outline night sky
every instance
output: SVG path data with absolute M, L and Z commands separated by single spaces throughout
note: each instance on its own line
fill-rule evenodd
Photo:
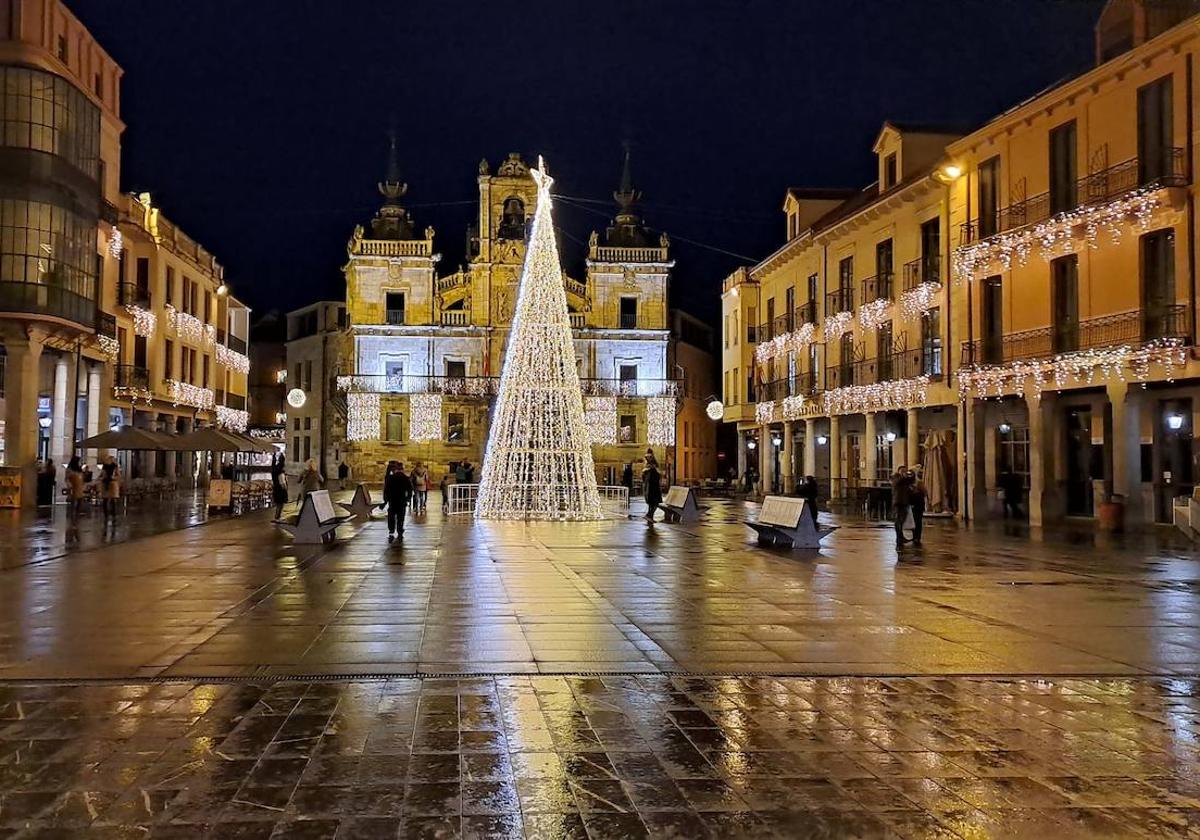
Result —
M 783 241 L 782 199 L 787 186 L 864 186 L 875 177 L 871 146 L 883 119 L 978 123 L 1091 64 L 1092 28 L 1102 0 L 944 0 L 789 2 L 714 0 L 605 0 L 601 2 L 385 2 L 381 0 L 66 0 L 124 69 L 122 189 L 151 192 L 157 205 L 223 262 L 235 293 L 259 313 L 343 295 L 344 246 L 355 223 L 366 223 L 381 202 L 374 186 L 384 171 L 388 124 L 394 118 L 408 205 L 419 227 L 434 225 L 444 273 L 463 260 L 465 229 L 476 213 L 478 160 L 486 156 L 494 169 L 509 151 L 546 155 L 559 192 L 596 210 L 560 201 L 555 209 L 567 269 L 582 278 L 583 242 L 610 217 L 624 139 L 632 141 L 634 180 L 643 191 L 646 222 L 673 235 L 676 261 L 672 303 L 715 321 L 721 279 L 736 266 L 763 257 Z

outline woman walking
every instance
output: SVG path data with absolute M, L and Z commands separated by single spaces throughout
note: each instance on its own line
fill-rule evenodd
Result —
M 275 506 L 275 519 L 281 519 L 284 507 L 288 500 L 287 476 L 284 470 L 284 460 L 282 454 L 277 454 L 272 462 L 271 474 L 272 478 L 272 495 Z
M 120 497 L 120 491 L 121 473 L 115 459 L 110 455 L 106 459 L 101 471 L 102 509 L 106 524 L 110 521 L 115 525 L 117 513 L 117 503 Z
M 922 545 L 923 521 L 923 515 L 925 511 L 927 494 L 926 488 L 921 479 L 921 473 L 917 470 L 910 470 L 909 474 L 912 481 L 910 489 L 910 509 L 913 520 L 913 544 L 918 547 Z
M 654 515 L 658 507 L 662 502 L 661 478 L 653 454 L 648 454 L 646 461 L 646 466 L 642 474 L 643 491 L 648 510 L 645 518 L 649 522 L 654 523 Z
M 84 499 L 84 475 L 79 456 L 73 456 L 68 463 L 66 475 L 68 501 L 72 520 L 76 519 L 81 513 Z
M 427 499 L 430 481 L 430 477 L 427 469 L 422 462 L 416 462 L 410 477 L 414 492 L 413 507 L 414 513 L 426 513 Z
M 306 464 L 306 468 L 301 478 L 301 502 L 309 494 L 322 488 L 324 484 L 324 478 L 319 472 L 315 461 L 310 459 Z
M 450 478 L 449 471 L 442 476 L 439 487 L 442 503 L 442 514 L 449 514 L 449 494 Z

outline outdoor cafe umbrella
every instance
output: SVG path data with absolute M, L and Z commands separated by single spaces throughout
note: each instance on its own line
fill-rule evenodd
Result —
M 109 430 L 81 441 L 76 445 L 81 449 L 111 449 L 127 451 L 177 451 L 179 441 L 175 436 L 128 426 L 123 426 L 118 429 Z
M 954 448 L 954 432 L 947 431 L 931 431 L 927 436 L 924 443 L 923 476 L 928 498 L 930 513 L 942 513 L 953 509 L 953 496 L 955 492 L 955 478 L 953 452 Z
M 179 445 L 188 450 L 219 452 L 246 452 L 261 451 L 256 442 L 247 437 L 212 427 L 204 427 L 183 435 L 179 439 Z

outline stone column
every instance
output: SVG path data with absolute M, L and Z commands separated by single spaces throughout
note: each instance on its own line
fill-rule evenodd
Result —
M 1143 522 L 1144 516 L 1140 479 L 1142 388 L 1129 389 L 1127 381 L 1109 382 L 1106 388 L 1112 411 L 1111 443 L 1112 463 L 1112 493 L 1124 497 L 1126 509 L 1126 521 L 1131 524 Z
M 783 443 L 781 456 L 781 492 L 785 495 L 789 495 L 793 492 L 795 483 L 793 462 L 794 456 L 794 445 L 793 441 L 794 425 L 793 421 L 785 421 L 783 428 Z
M 919 408 L 908 408 L 906 415 L 906 462 L 909 467 L 920 467 L 922 450 L 919 429 Z
M 1040 526 L 1055 515 L 1056 507 L 1055 435 L 1052 422 L 1054 401 L 1051 396 L 1028 390 L 1025 397 L 1028 412 L 1030 448 L 1030 486 L 1028 499 L 1029 521 L 1031 525 Z
M 66 430 L 73 426 L 73 420 L 68 423 L 69 379 L 68 358 L 60 354 L 55 364 L 54 373 L 53 392 L 51 404 L 51 421 L 49 445 L 49 457 L 55 462 L 56 468 L 62 469 L 64 459 Z
M 86 399 L 87 411 L 86 436 L 91 437 L 100 433 L 103 429 L 101 422 L 102 413 L 101 382 L 101 372 L 103 367 L 102 363 L 90 362 L 87 368 L 87 395 Z M 83 456 L 87 463 L 96 463 L 98 454 L 96 449 L 87 449 Z
M 969 516 L 973 519 L 980 520 L 988 518 L 989 512 L 986 480 L 985 447 L 985 421 L 986 413 L 985 406 L 977 400 L 968 397 L 965 403 L 963 426 L 966 440 L 961 444 L 965 453 L 964 487 L 966 495 L 959 498 L 969 499 Z
M 746 438 L 744 432 L 740 430 L 737 432 L 736 449 L 736 453 L 737 461 L 735 483 L 741 482 L 746 472 L 747 467 L 746 450 Z
M 808 417 L 805 421 L 804 464 L 804 471 L 805 475 L 811 475 L 815 476 L 817 472 L 816 443 L 817 432 L 816 429 L 816 420 Z
M 6 361 L 5 374 L 5 461 L 7 465 L 22 468 L 22 507 L 36 507 L 36 461 L 38 454 L 39 427 L 37 421 L 37 407 L 40 388 L 40 357 L 43 349 L 42 334 L 35 332 L 31 334 L 12 335 L 5 338 Z
M 841 451 L 840 417 L 832 414 L 829 419 L 830 425 L 829 439 L 830 467 L 831 498 L 836 498 L 841 496 L 840 480 L 842 476 Z
M 865 420 L 865 427 L 862 445 L 865 463 L 863 479 L 869 487 L 876 481 L 876 473 L 878 465 L 877 452 L 877 439 L 878 435 L 877 424 L 878 414 L 874 412 L 866 412 L 864 416 Z

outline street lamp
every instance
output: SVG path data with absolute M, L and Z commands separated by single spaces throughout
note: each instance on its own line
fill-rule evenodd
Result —
M 825 446 L 828 442 L 828 438 L 825 434 L 821 434 L 816 436 L 816 442 L 818 446 Z
M 896 432 L 888 430 L 884 435 L 885 439 L 888 443 L 893 443 L 897 438 Z
M 1184 421 L 1183 415 L 1179 413 L 1173 413 L 1166 416 L 1166 423 L 1168 428 L 1173 431 L 1178 431 L 1183 427 Z

